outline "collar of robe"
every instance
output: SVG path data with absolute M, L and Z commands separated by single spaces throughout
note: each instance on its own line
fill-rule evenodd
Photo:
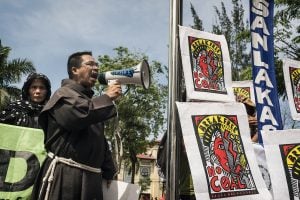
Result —
M 62 86 L 66 86 L 75 90 L 81 93 L 82 93 L 90 98 L 94 95 L 94 94 L 93 90 L 85 88 L 85 87 L 75 82 L 74 80 L 70 79 L 64 79 L 62 82 Z

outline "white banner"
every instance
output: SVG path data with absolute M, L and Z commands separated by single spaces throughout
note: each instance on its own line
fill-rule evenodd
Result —
M 274 200 L 280 200 L 287 199 L 294 200 L 299 199 L 300 195 L 299 193 L 300 187 L 299 188 L 300 182 L 300 133 L 300 129 L 293 129 L 289 130 L 262 131 L 262 135 L 264 146 L 266 158 L 271 179 Z
M 222 199 L 247 200 L 254 199 L 259 200 L 263 199 L 265 200 L 272 199 L 271 195 L 266 187 L 257 163 L 250 137 L 249 127 L 247 115 L 244 105 L 241 103 L 224 103 L 176 102 L 185 146 L 193 180 L 195 194 L 197 199 L 205 200 L 212 199 Z
M 289 59 L 285 59 L 284 61 L 283 59 L 283 70 L 285 83 L 288 100 L 292 118 L 295 120 L 300 120 L 300 61 L 297 61 Z
M 106 180 L 103 180 L 102 187 L 103 185 L 103 199 L 106 200 L 138 200 L 140 192 L 140 187 L 137 185 L 128 183 L 121 181 L 112 181 L 112 182 L 108 188 Z
M 186 87 L 187 101 L 217 101 L 234 102 L 234 97 L 231 85 L 232 81 L 231 76 L 231 65 L 227 43 L 225 37 L 222 35 L 218 35 L 193 29 L 187 27 L 179 26 L 180 43 L 181 55 Z

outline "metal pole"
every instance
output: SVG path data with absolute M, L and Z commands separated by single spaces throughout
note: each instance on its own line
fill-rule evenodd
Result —
M 179 37 L 178 26 L 181 22 L 181 16 L 182 0 L 170 0 L 170 8 L 169 45 L 169 58 L 168 62 L 169 72 L 169 88 L 168 115 L 168 127 L 167 142 L 169 159 L 167 159 L 167 173 L 166 182 L 167 186 L 166 190 L 167 200 L 174 200 L 178 199 L 178 175 L 177 171 L 178 167 L 178 137 L 177 139 L 178 131 L 178 124 L 179 122 L 176 108 L 175 101 L 179 100 L 180 92 L 180 80 L 181 74 L 179 74 Z

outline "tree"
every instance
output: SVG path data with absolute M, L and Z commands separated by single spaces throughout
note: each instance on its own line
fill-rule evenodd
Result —
M 117 160 L 120 167 L 122 160 L 129 160 L 131 164 L 132 179 L 131 182 L 134 183 L 134 178 L 137 160 L 136 155 L 142 153 L 146 152 L 147 147 L 152 145 L 159 134 L 163 133 L 163 127 L 165 120 L 165 114 L 167 95 L 167 85 L 162 83 L 166 80 L 166 67 L 155 61 L 150 62 L 151 80 L 152 82 L 150 88 L 147 90 L 135 85 L 128 85 L 127 90 L 123 92 L 123 96 L 115 101 L 118 111 L 118 118 L 107 123 L 106 131 L 113 150 L 122 144 L 123 150 L 123 155 L 121 154 Z M 99 56 L 100 69 L 102 72 L 127 68 L 137 65 L 142 59 L 148 60 L 147 56 L 137 53 L 131 53 L 127 48 L 121 47 L 113 49 L 116 53 L 116 57 L 111 57 L 107 55 Z M 118 140 L 122 143 L 116 143 L 116 136 L 119 136 Z M 122 152 L 122 148 L 119 148 L 118 152 Z M 99 86 L 99 92 L 102 87 L 103 86 Z
M 299 60 L 300 58 L 300 49 L 299 45 L 300 41 L 300 26 L 299 22 L 297 25 L 297 22 L 300 18 L 300 3 L 299 1 L 287 0 L 276 0 L 275 2 L 277 7 L 279 8 L 275 16 L 276 30 L 276 36 L 275 40 L 279 43 L 275 43 L 275 45 L 277 49 L 282 51 L 288 58 Z
M 278 9 L 275 15 L 274 30 L 274 37 L 275 59 L 276 73 L 278 93 L 282 98 L 281 108 L 282 114 L 283 123 L 285 127 L 283 128 L 299 128 L 300 125 L 299 122 L 292 119 L 290 111 L 287 101 L 285 101 L 287 96 L 286 93 L 286 89 L 284 80 L 282 67 L 283 63 L 281 59 L 284 58 L 288 58 L 298 60 L 300 60 L 300 24 L 296 22 L 299 21 L 300 15 L 300 2 L 291 0 L 276 0 L 275 5 Z
M 243 78 L 248 78 L 251 67 L 251 62 L 250 51 L 248 47 L 250 42 L 250 35 L 249 24 L 246 20 L 246 26 L 244 20 L 244 9 L 242 5 L 241 0 L 232 0 L 233 9 L 231 12 L 231 17 L 228 16 L 227 11 L 223 2 L 221 2 L 221 9 L 219 10 L 216 6 L 214 7 L 217 15 L 217 19 L 216 24 L 214 24 L 212 28 L 212 32 L 216 34 L 223 34 L 227 41 L 229 52 L 231 57 L 232 67 L 232 76 L 233 80 L 246 80 Z
M 284 97 L 282 98 L 286 98 L 286 94 L 284 81 L 282 69 L 282 60 L 279 58 L 285 57 L 296 60 L 300 60 L 300 24 L 294 23 L 300 19 L 300 2 L 291 0 L 276 0 L 275 2 L 278 9 L 275 15 L 275 27 L 274 32 L 275 40 L 274 44 L 275 52 L 275 59 L 276 71 L 278 87 L 278 94 Z
M 11 50 L 11 48 L 9 47 L 2 46 L 1 41 L 0 39 L 0 108 L 1 108 L 6 105 L 6 104 L 10 99 L 14 99 L 20 96 L 21 92 L 21 90 L 16 87 L 11 85 L 12 84 L 20 82 L 22 76 L 31 73 L 35 71 L 35 68 L 31 62 L 25 59 L 21 59 L 19 58 L 8 61 L 8 57 Z
M 190 2 L 191 10 L 191 11 L 193 19 L 194 24 L 191 26 L 192 28 L 197 30 L 204 31 L 202 20 L 200 19 L 195 9 L 194 8 L 193 4 L 191 3 Z
M 227 14 L 227 11 L 223 2 L 221 2 L 221 12 L 215 5 L 214 8 L 218 18 L 217 23 L 217 24 L 213 26 L 213 31 L 217 31 L 212 33 L 218 34 L 220 34 L 224 35 L 227 41 L 229 52 L 231 56 L 232 54 L 231 42 L 232 38 L 232 23 L 230 20 L 230 19 Z

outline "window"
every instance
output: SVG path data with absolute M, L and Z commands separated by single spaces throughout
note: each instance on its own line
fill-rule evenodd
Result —
M 150 170 L 151 172 L 150 166 L 141 166 L 140 169 L 140 175 L 144 177 L 146 177 L 150 176 Z

